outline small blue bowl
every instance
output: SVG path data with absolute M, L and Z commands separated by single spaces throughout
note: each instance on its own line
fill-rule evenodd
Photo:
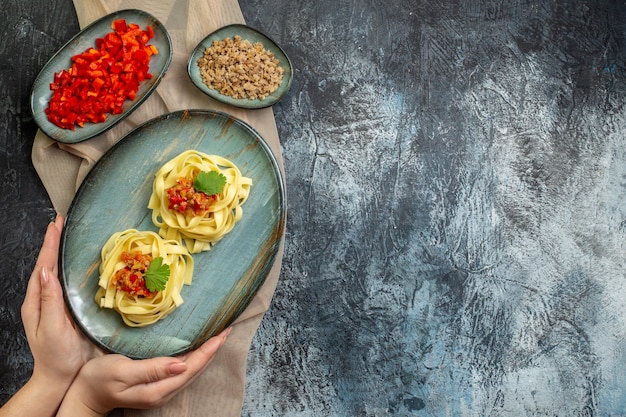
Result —
M 261 32 L 246 25 L 240 24 L 233 24 L 221 28 L 215 31 L 202 40 L 193 51 L 189 59 L 187 68 L 189 76 L 194 85 L 207 95 L 218 101 L 235 107 L 249 109 L 256 109 L 270 107 L 282 99 L 289 90 L 291 86 L 293 75 L 293 70 L 291 62 L 284 51 L 271 39 L 266 35 Z M 233 38 L 237 35 L 253 43 L 260 42 L 265 49 L 273 53 L 279 64 L 284 70 L 282 82 L 278 89 L 263 99 L 247 99 L 249 98 L 237 99 L 226 95 L 220 94 L 217 90 L 209 88 L 203 81 L 199 66 L 197 65 L 199 59 L 203 56 L 205 49 L 212 46 L 213 42 L 229 38 Z

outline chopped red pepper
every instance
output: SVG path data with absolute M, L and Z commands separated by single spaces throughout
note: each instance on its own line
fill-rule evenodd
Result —
M 149 26 L 144 30 L 134 23 L 128 23 L 123 19 L 113 20 L 111 27 L 113 31 L 96 40 L 95 44 L 96 48 L 88 48 L 85 52 L 73 56 L 71 68 L 55 73 L 53 81 L 50 85 L 52 96 L 45 111 L 49 121 L 61 128 L 73 130 L 77 126 L 83 127 L 85 123 L 97 123 L 104 122 L 109 114 L 121 114 L 126 100 L 134 100 L 141 82 L 152 77 L 149 68 L 150 58 L 158 52 L 157 47 L 147 44 L 154 36 L 153 28 Z
M 126 23 L 124 19 L 118 19 L 113 22 L 113 29 L 117 32 L 126 32 L 127 28 L 127 27 Z
M 217 199 L 217 195 L 208 195 L 203 192 L 195 190 L 193 186 L 193 179 L 181 177 L 177 181 L 176 185 L 166 190 L 169 203 L 168 209 L 176 211 L 182 214 L 187 213 L 192 216 L 204 216 L 210 210 L 211 206 Z
M 132 253 L 124 252 L 120 255 L 120 261 L 124 263 L 124 266 L 116 272 L 111 282 L 111 286 L 118 290 L 126 292 L 131 295 L 135 295 L 141 297 L 153 297 L 159 291 L 151 291 L 147 289 L 145 281 L 145 273 L 149 267 L 152 260 L 152 255 L 143 255 L 140 250 Z

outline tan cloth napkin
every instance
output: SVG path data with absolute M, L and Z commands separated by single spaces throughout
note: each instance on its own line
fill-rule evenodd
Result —
M 112 129 L 95 138 L 78 144 L 66 145 L 55 142 L 38 130 L 32 152 L 33 163 L 57 211 L 66 214 L 74 194 L 85 176 L 106 150 L 133 128 L 154 117 L 172 111 L 187 109 L 211 109 L 224 111 L 246 121 L 260 133 L 272 149 L 282 170 L 283 166 L 278 135 L 271 108 L 256 110 L 240 110 L 220 104 L 199 91 L 188 78 L 186 68 L 188 56 L 200 40 L 214 30 L 227 24 L 244 22 L 237 0 L 73 0 L 80 26 L 84 27 L 98 18 L 117 10 L 128 9 L 140 9 L 151 13 L 165 25 L 173 41 L 173 57 L 169 70 L 154 93 L 126 119 Z M 224 417 L 240 415 L 244 392 L 247 355 L 252 338 L 271 300 L 279 277 L 282 254 L 282 246 L 276 261 L 260 291 L 234 325 L 230 336 L 214 360 L 202 375 L 169 403 L 160 409 L 147 411 L 123 410 L 123 416 L 157 416 L 161 417 L 202 416 L 217 416 Z

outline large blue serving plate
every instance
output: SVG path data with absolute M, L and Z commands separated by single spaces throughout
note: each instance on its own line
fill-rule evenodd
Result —
M 275 157 L 263 138 L 245 122 L 220 112 L 190 110 L 171 113 L 154 119 L 136 128 L 116 144 L 92 169 L 80 187 L 69 209 L 61 242 L 60 275 L 68 308 L 78 325 L 92 341 L 105 350 L 136 358 L 179 354 L 195 348 L 230 325 L 247 306 L 266 279 L 278 252 L 285 227 L 286 211 L 283 178 Z M 190 149 L 222 156 L 234 162 L 253 183 L 248 200 L 243 204 L 243 217 L 233 230 L 209 251 L 193 255 L 195 264 L 193 282 L 182 290 L 183 304 L 165 319 L 144 328 L 132 328 L 125 325 L 116 311 L 99 308 L 94 299 L 98 286 L 101 247 L 113 233 L 130 228 L 157 231 L 151 220 L 151 210 L 146 208 L 151 194 L 154 175 L 163 164 L 184 151 Z
M 42 131 L 51 138 L 57 141 L 70 144 L 84 141 L 106 131 L 125 118 L 143 102 L 156 88 L 168 69 L 172 58 L 172 43 L 169 35 L 163 24 L 150 14 L 141 10 L 129 9 L 115 12 L 101 18 L 84 28 L 62 47 L 44 66 L 35 80 L 32 88 L 30 102 L 34 119 Z M 112 31 L 111 22 L 117 19 L 126 19 L 127 23 L 135 23 L 144 29 L 148 26 L 152 26 L 154 33 L 154 37 L 149 43 L 157 47 L 159 54 L 152 56 L 149 68 L 153 77 L 142 82 L 134 100 L 127 100 L 123 108 L 123 113 L 116 115 L 109 115 L 106 121 L 102 123 L 87 123 L 83 128 L 77 127 L 73 130 L 59 128 L 48 120 L 45 111 L 52 94 L 49 84 L 53 82 L 55 72 L 71 67 L 71 57 L 95 46 L 96 39 L 102 37 Z

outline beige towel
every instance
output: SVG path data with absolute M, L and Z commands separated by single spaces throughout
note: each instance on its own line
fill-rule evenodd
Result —
M 36 134 L 32 152 L 33 163 L 57 211 L 66 214 L 74 194 L 85 176 L 105 151 L 134 127 L 154 117 L 168 112 L 185 109 L 211 109 L 224 111 L 246 121 L 262 135 L 274 152 L 281 168 L 283 167 L 277 130 L 271 108 L 256 110 L 242 110 L 220 104 L 199 91 L 190 81 L 186 72 L 187 57 L 200 40 L 217 28 L 233 23 L 245 23 L 236 0 L 73 0 L 80 26 L 84 27 L 101 16 L 123 9 L 140 9 L 151 13 L 165 25 L 173 41 L 173 57 L 169 70 L 154 93 L 125 120 L 100 136 L 78 144 L 66 145 L 55 142 L 40 131 Z M 244 392 L 247 356 L 251 340 L 271 300 L 279 277 L 282 254 L 282 247 L 265 283 L 250 305 L 237 320 L 229 338 L 207 370 L 197 380 L 161 409 L 148 411 L 124 410 L 124 416 L 170 416 L 174 417 L 193 416 L 215 416 L 224 417 L 240 415 Z

